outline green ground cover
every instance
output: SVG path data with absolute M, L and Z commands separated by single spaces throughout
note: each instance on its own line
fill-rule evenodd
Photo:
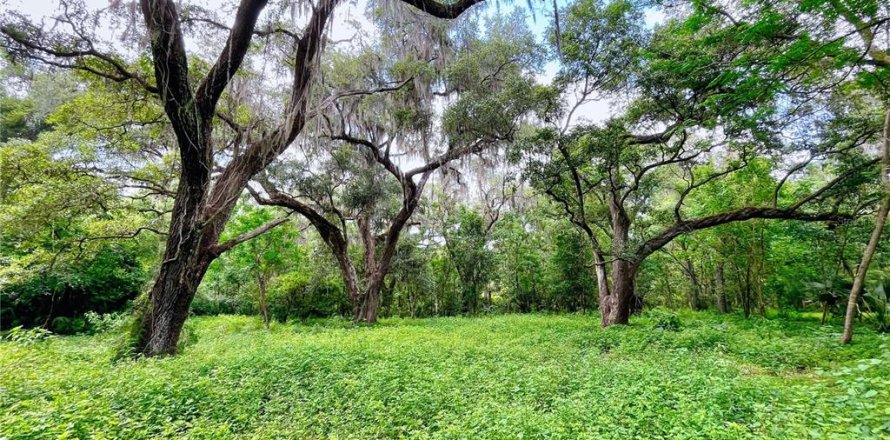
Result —
M 744 319 L 702 313 L 674 315 L 656 311 L 634 319 L 630 327 L 601 329 L 594 316 L 512 315 L 476 318 L 389 319 L 373 327 L 355 327 L 343 321 L 274 325 L 268 333 L 258 318 L 234 316 L 195 318 L 189 322 L 189 342 L 180 355 L 172 358 L 111 361 L 121 335 L 113 332 L 92 336 L 55 337 L 31 344 L 0 342 L 0 438 L 468 438 L 727 438 L 889 438 L 890 429 L 890 338 L 861 329 L 852 347 L 837 344 L 839 328 L 800 318 Z

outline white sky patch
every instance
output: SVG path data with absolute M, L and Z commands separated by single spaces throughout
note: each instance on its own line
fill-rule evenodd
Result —
M 340 5 L 335 12 L 330 32 L 329 38 L 334 41 L 350 39 L 358 35 L 366 36 L 371 32 L 377 31 L 365 15 L 367 0 L 359 0 L 354 2 L 347 2 Z M 2 9 L 20 12 L 36 20 L 51 18 L 61 13 L 60 2 L 56 0 L 8 0 Z M 210 10 L 234 10 L 238 3 L 231 0 L 187 0 L 177 2 L 181 8 L 190 5 L 201 7 Z M 92 10 L 100 10 L 111 5 L 111 0 L 83 0 L 86 6 Z M 231 25 L 234 19 L 234 13 L 227 17 L 223 13 L 222 17 L 227 25 Z M 112 30 L 105 32 L 99 32 L 102 37 L 109 38 L 113 37 Z

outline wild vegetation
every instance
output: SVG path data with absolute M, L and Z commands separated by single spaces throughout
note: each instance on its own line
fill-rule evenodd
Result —
M 506 5 L 480 0 L 387 0 L 352 3 L 335 0 L 113 1 L 101 9 L 83 0 L 57 0 L 51 12 L 5 6 L 0 16 L 0 305 L 3 430 L 5 437 L 435 437 L 878 438 L 890 432 L 886 374 L 890 256 L 884 231 L 890 205 L 890 5 L 878 0 L 748 1 L 574 0 Z
M 685 312 L 679 315 L 655 311 L 633 319 L 630 327 L 605 329 L 587 315 L 512 315 L 477 318 L 385 319 L 372 328 L 355 328 L 346 320 L 330 320 L 294 325 L 275 323 L 266 331 L 259 317 L 201 317 L 188 321 L 188 345 L 179 357 L 111 363 L 118 334 L 56 338 L 30 344 L 8 343 L 0 345 L 0 382 L 3 388 L 0 435 L 10 438 L 401 438 L 692 438 L 840 438 L 877 439 L 887 435 L 889 338 L 865 330 L 853 347 L 837 345 L 839 328 L 819 327 L 818 317 L 744 318 Z

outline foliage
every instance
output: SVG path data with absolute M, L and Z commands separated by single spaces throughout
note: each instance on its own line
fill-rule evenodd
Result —
M 305 273 L 293 272 L 281 276 L 277 279 L 270 290 L 269 295 L 272 316 L 284 323 L 290 318 L 303 319 L 317 317 L 348 316 L 349 312 L 349 304 L 343 287 L 342 280 L 335 276 L 316 277 Z
M 86 330 L 85 322 L 79 317 L 89 311 L 105 313 L 119 310 L 139 294 L 148 276 L 137 260 L 132 249 L 116 245 L 107 245 L 100 248 L 91 257 L 65 264 L 58 264 L 47 272 L 37 272 L 0 287 L 0 311 L 4 328 L 19 325 L 29 326 L 51 324 L 53 330 L 60 333 L 75 333 Z
M 886 409 L 890 403 L 888 336 L 864 331 L 853 346 L 837 346 L 838 327 L 819 327 L 815 320 L 745 320 L 735 316 L 682 313 L 683 328 L 678 331 L 658 331 L 634 321 L 630 327 L 601 329 L 597 320 L 584 316 L 513 315 L 479 318 L 389 319 L 374 328 L 354 327 L 340 320 L 290 325 L 274 324 L 268 333 L 258 318 L 224 316 L 194 319 L 198 339 L 178 357 L 109 362 L 114 343 L 106 336 L 53 338 L 39 347 L 0 342 L 0 435 L 11 439 L 72 437 L 149 438 L 339 437 L 344 438 L 631 438 L 725 439 L 848 438 L 877 439 L 887 436 Z
M 492 276 L 493 262 L 493 256 L 489 246 L 489 226 L 477 212 L 464 209 L 457 214 L 455 231 L 444 231 L 445 245 L 449 253 L 450 260 L 459 275 L 461 285 L 462 309 L 464 313 L 475 314 L 479 309 L 479 302 L 482 292 L 488 288 L 488 283 Z
M 668 331 L 679 331 L 682 326 L 680 319 L 675 313 L 661 309 L 650 309 L 643 313 L 642 318 L 648 320 L 653 328 Z
M 92 334 L 97 334 L 109 332 L 118 332 L 123 330 L 129 320 L 129 315 L 125 312 L 99 313 L 91 311 L 84 314 L 84 318 L 88 329 Z
M 4 337 L 4 339 L 15 343 L 27 345 L 48 340 L 53 335 L 51 331 L 40 327 L 27 329 L 21 326 L 17 326 L 9 330 Z
M 273 284 L 277 277 L 290 270 L 301 270 L 303 249 L 295 242 L 299 237 L 294 224 L 287 221 L 260 236 L 238 245 L 215 260 L 211 265 L 192 306 L 192 311 L 197 314 L 243 313 L 248 314 L 261 309 L 268 303 L 266 296 L 269 286 Z M 247 233 L 275 220 L 280 214 L 268 208 L 259 208 L 243 202 L 233 214 L 232 220 L 228 222 L 222 240 L 225 241 L 242 234 Z

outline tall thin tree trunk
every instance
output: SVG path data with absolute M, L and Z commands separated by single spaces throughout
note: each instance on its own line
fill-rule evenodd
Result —
M 610 290 L 606 263 L 604 258 L 598 248 L 594 245 L 593 253 L 595 274 L 597 282 L 597 289 L 599 306 L 602 316 L 607 316 L 610 309 Z
M 264 323 L 266 329 L 269 330 L 270 326 L 270 317 L 267 296 L 266 280 L 264 275 L 260 275 L 258 279 L 259 295 L 259 304 Z
M 687 257 L 685 261 L 685 264 L 687 268 L 687 273 L 690 283 L 690 288 L 688 302 L 689 307 L 693 310 L 701 310 L 701 284 L 697 275 L 694 264 L 691 259 Z
M 673 291 L 670 280 L 670 272 L 668 268 L 665 268 L 665 277 L 664 275 L 666 294 L 666 304 L 669 309 L 674 309 Z
M 764 231 L 765 229 L 760 221 L 754 221 L 753 226 L 756 230 L 759 225 L 759 238 L 756 249 L 755 258 L 756 264 L 755 281 L 756 301 L 758 312 L 761 316 L 766 316 L 766 300 L 764 294 L 764 263 L 765 245 L 764 241 L 765 237 Z
M 746 319 L 751 316 L 751 265 L 747 264 L 745 268 L 745 285 L 742 291 L 742 309 L 744 310 Z
M 875 224 L 869 241 L 857 270 L 853 285 L 848 300 L 841 343 L 846 344 L 852 341 L 853 322 L 858 310 L 858 299 L 861 293 L 870 264 L 879 243 L 890 207 L 890 169 L 890 110 L 888 110 L 884 122 L 881 170 L 881 182 L 885 193 L 875 220 Z
M 715 282 L 718 296 L 717 305 L 718 311 L 721 313 L 729 313 L 730 308 L 726 292 L 724 276 L 724 262 L 720 261 L 716 266 L 715 275 Z

